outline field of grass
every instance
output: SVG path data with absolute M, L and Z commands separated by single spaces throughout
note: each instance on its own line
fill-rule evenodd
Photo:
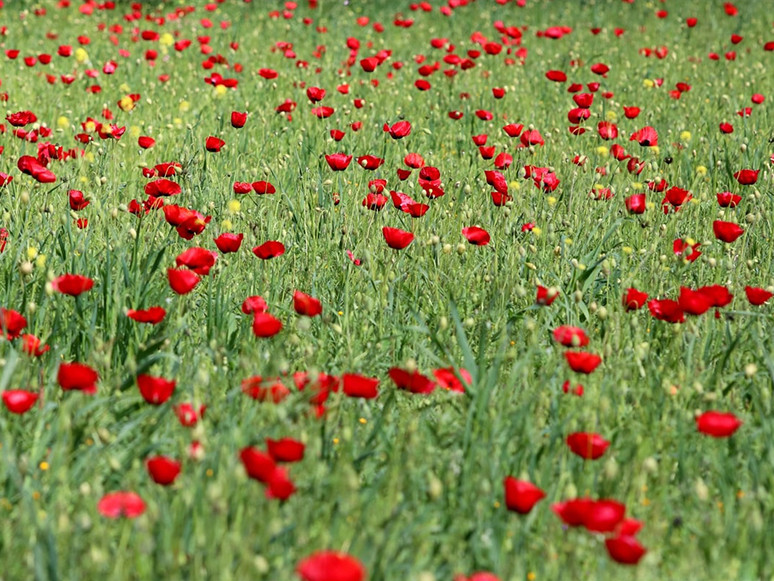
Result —
M 713 0 L 341 1 L 106 2 L 6 0 L 0 11 L 0 98 L 5 112 L 0 137 L 0 452 L 0 581 L 196 579 L 338 581 L 761 580 L 774 578 L 774 329 L 773 114 L 774 28 L 766 2 Z

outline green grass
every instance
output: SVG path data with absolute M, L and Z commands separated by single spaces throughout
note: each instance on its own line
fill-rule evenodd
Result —
M 142 20 L 140 30 L 176 31 L 195 42 L 182 54 L 151 41 L 132 42 L 127 3 L 87 16 L 45 1 L 47 16 L 18 15 L 33 4 L 9 2 L 0 11 L 4 48 L 22 51 L 15 62 L 0 54 L 7 113 L 30 109 L 55 132 L 46 141 L 73 148 L 82 122 L 109 107 L 125 136 L 83 146 L 88 157 L 49 164 L 57 183 L 39 184 L 15 168 L 20 155 L 36 155 L 36 146 L 4 133 L 0 169 L 15 178 L 0 194 L 7 245 L 0 257 L 0 306 L 20 311 L 51 350 L 37 360 L 23 354 L 20 340 L 0 342 L 0 389 L 40 390 L 42 403 L 22 416 L 0 412 L 0 528 L 1 579 L 246 579 L 289 580 L 298 561 L 320 548 L 345 551 L 362 560 L 371 581 L 441 581 L 487 569 L 504 581 L 569 579 L 770 579 L 774 573 L 774 426 L 771 421 L 774 365 L 771 305 L 750 307 L 743 288 L 774 286 L 771 169 L 772 58 L 762 45 L 774 38 L 765 3 L 739 3 L 740 15 L 729 18 L 719 2 L 528 1 L 526 9 L 481 0 L 446 17 L 409 11 L 408 2 L 322 2 L 313 12 L 302 1 L 293 20 L 267 18 L 282 3 L 258 1 L 230 2 L 159 27 Z M 635 568 L 609 560 L 601 537 L 562 526 L 549 504 L 583 494 L 620 500 L 645 525 L 638 537 L 649 552 Z M 332 393 L 324 419 L 310 414 L 309 393 L 296 390 L 281 404 L 255 402 L 239 390 L 243 378 L 298 372 L 357 373 L 380 378 L 380 396 L 367 402 Z M 430 47 L 430 37 L 448 37 L 463 57 L 475 30 L 496 41 L 495 21 L 527 26 L 522 43 L 529 51 L 524 66 L 486 55 L 453 78 L 432 74 L 430 92 L 416 91 L 416 53 L 435 63 L 444 53 Z M 140 165 L 182 162 L 182 194 L 167 200 L 213 217 L 205 232 L 187 243 L 156 211 L 140 219 L 125 211 L 129 201 L 145 199 Z M 680 288 L 726 284 L 736 298 L 717 320 L 711 312 L 676 326 L 622 308 L 621 296 L 631 285 L 656 298 L 677 298 Z M 238 450 L 285 435 L 305 442 L 306 458 L 288 469 L 299 490 L 285 503 L 265 498 L 263 486 L 246 478 Z M 376 214 L 361 207 L 373 177 L 426 202 L 415 176 L 399 183 L 394 172 L 411 151 L 440 169 L 446 193 L 418 220 L 389 206 Z M 246 235 L 239 253 L 219 256 L 214 269 L 189 296 L 172 294 L 165 274 L 179 253 L 196 244 L 214 251 L 213 238 L 226 230 Z M 465 394 L 412 395 L 395 389 L 386 372 L 411 365 L 428 374 L 437 367 L 465 367 L 475 379 Z M 561 324 L 583 326 L 604 363 L 588 378 L 571 372 L 550 332 Z M 493 206 L 473 134 L 515 157 L 506 175 L 514 201 L 504 208 Z M 585 136 L 569 135 L 566 112 L 575 106 L 565 85 L 544 78 L 549 68 L 567 71 L 570 82 L 600 81 Z M 596 123 L 615 112 L 622 146 L 648 163 L 639 177 L 599 149 Z M 507 475 L 529 479 L 548 495 L 527 517 L 504 508 L 502 480 Z M 97 513 L 97 500 L 113 490 L 135 490 L 147 503 L 147 512 L 136 520 L 109 520 Z M 61 391 L 56 379 L 60 361 L 87 362 L 101 374 L 96 396 Z M 239 305 L 257 293 L 286 327 L 273 339 L 257 339 Z M 733 437 L 717 441 L 697 432 L 693 415 L 706 410 L 732 411 L 745 423 Z M 573 431 L 596 431 L 612 442 L 605 456 L 593 463 L 572 455 L 563 441 Z M 144 403 L 134 382 L 139 372 L 176 379 L 172 402 L 155 408 Z M 666 216 L 644 183 L 660 178 L 691 191 L 695 200 Z M 348 77 L 340 73 L 350 35 L 362 41 L 358 60 L 389 48 L 393 56 L 369 76 L 356 64 Z M 143 460 L 158 453 L 183 459 L 183 472 L 171 488 L 152 483 Z M 47 291 L 47 282 L 69 271 L 94 278 L 94 289 L 76 299 Z M 334 174 L 323 155 L 339 152 L 385 158 L 376 173 L 356 166 Z M 521 149 L 500 128 L 511 121 L 535 126 L 547 141 L 543 148 Z M 546 195 L 518 174 L 525 164 L 553 167 L 562 184 Z M 299 81 L 325 88 L 334 117 L 316 119 Z M 292 293 L 298 289 L 322 300 L 324 314 L 308 321 L 293 312 Z M 206 403 L 206 415 L 193 430 L 180 426 L 170 404 Z M 199 35 L 244 72 L 200 66 Z M 747 232 L 730 246 L 714 240 L 711 223 L 718 218 L 740 223 Z M 417 235 L 411 246 L 396 253 L 383 242 L 381 226 L 400 227 Z M 154 305 L 168 309 L 166 320 L 156 327 L 134 323 L 124 312 Z M 88 228 L 79 230 L 66 202 L 71 187 L 86 193 Z M 88 63 L 55 56 L 59 43 L 76 45 L 79 34 L 89 34 Z M 689 265 L 671 252 L 676 237 L 701 241 L 702 257 Z M 648 124 L 659 131 L 658 152 L 627 141 L 631 133 Z M 235 196 L 232 184 L 271 180 L 277 194 Z M 646 190 L 651 207 L 640 217 L 626 215 L 623 197 Z M 263 262 L 249 251 L 269 239 L 285 243 L 285 255 Z M 202 80 L 213 72 L 239 79 L 239 88 L 220 95 Z M 476 224 L 493 236 L 488 247 L 469 246 L 459 231 Z M 412 122 L 412 135 L 394 142 L 381 128 L 402 118 Z M 561 290 L 551 307 L 534 305 L 537 283 Z M 122 58 L 98 23 L 123 24 L 118 44 L 132 55 Z M 534 37 L 536 31 L 554 25 L 572 25 L 574 33 L 557 40 Z M 731 175 L 741 168 L 762 169 L 757 185 L 741 187 Z M 714 196 L 725 190 L 743 195 L 739 208 L 721 210 Z M 305 69 L 271 49 L 277 41 L 291 42 Z M 111 58 L 120 64 L 114 76 L 83 77 Z M 66 74 L 79 75 L 73 85 L 49 85 L 40 73 Z M 130 92 L 142 95 L 133 112 L 122 112 L 115 103 Z M 52 65 L 25 67 L 23 56 L 53 53 Z M 735 61 L 724 60 L 732 32 L 744 36 Z M 290 121 L 273 110 L 289 97 L 299 104 Z M 561 392 L 567 378 L 586 387 L 582 399 Z M 382 34 L 354 22 L 363 13 L 386 26 Z M 229 126 L 232 110 L 250 112 L 243 130 Z M 209 134 L 227 141 L 220 154 L 203 149 Z M 588 197 L 597 184 L 614 189 L 609 202 Z M 417 21 L 410 30 L 392 26 L 397 11 Z M 668 58 L 644 57 L 637 50 L 665 45 Z M 677 101 L 667 94 L 680 80 L 693 87 Z M 596 61 L 611 66 L 606 80 L 588 71 Z M 186 456 L 193 439 L 204 444 L 202 459 Z M 154 136 L 156 148 L 140 151 L 137 135 Z M 624 119 L 622 105 L 643 108 L 636 120 Z M 278 79 L 266 81 L 256 73 L 262 67 L 278 70 Z M 160 53 L 152 69 L 142 58 L 149 47 Z M 339 144 L 328 137 L 333 127 L 348 131 Z M 491 123 L 475 118 L 478 108 L 494 112 Z M 575 154 L 590 157 L 584 168 L 570 163 Z M 736 127 L 730 136 L 717 130 L 724 120 Z M 492 98 L 492 86 L 508 89 L 502 100 Z M 521 233 L 525 222 L 535 222 L 540 232 Z M 763 105 L 751 105 L 752 93 L 768 97 Z M 465 112 L 460 122 L 447 118 L 451 109 Z M 205 15 L 216 24 L 206 31 L 198 23 Z M 347 259 L 346 249 L 363 261 L 359 268 Z M 692 30 L 683 23 L 688 15 L 700 20 Z M 643 81 L 663 77 L 661 89 Z M 735 115 L 750 105 L 752 117 Z M 350 95 L 335 91 L 345 81 Z

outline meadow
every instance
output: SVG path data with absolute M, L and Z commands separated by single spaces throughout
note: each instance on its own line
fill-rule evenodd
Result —
M 774 436 L 774 298 L 774 115 L 774 24 L 765 2 L 702 0 L 433 0 L 96 2 L 0 0 L 0 245 L 0 581 L 177 579 L 342 581 L 759 580 L 774 578 Z

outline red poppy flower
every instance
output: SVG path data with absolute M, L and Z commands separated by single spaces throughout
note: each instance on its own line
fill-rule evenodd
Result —
M 577 352 L 567 351 L 564 354 L 566 360 L 573 371 L 585 374 L 591 374 L 598 366 L 602 360 L 598 355 L 586 352 Z
M 459 376 L 455 374 L 455 370 L 452 366 L 448 368 L 442 368 L 434 370 L 433 374 L 440 388 L 459 393 L 464 393 L 466 384 L 468 386 L 472 385 L 472 377 L 466 369 L 461 368 L 458 370 Z
M 530 482 L 516 479 L 510 476 L 504 478 L 505 502 L 507 509 L 522 514 L 528 514 L 539 501 L 546 497 L 545 492 Z
M 277 440 L 266 438 L 267 451 L 275 462 L 282 462 L 289 463 L 298 462 L 303 459 L 305 450 L 305 445 L 299 441 L 288 437 Z
M 731 437 L 743 423 L 733 414 L 714 411 L 708 411 L 696 417 L 695 421 L 699 432 L 717 438 Z
M 625 117 L 629 119 L 633 119 L 639 116 L 641 109 L 638 107 L 629 107 L 623 106 Z
M 7 339 L 10 340 L 16 339 L 27 324 L 26 318 L 17 311 L 10 309 L 0 308 L 0 329 Z
M 140 393 L 145 401 L 153 405 L 160 405 L 169 400 L 176 388 L 176 380 L 168 380 L 162 377 L 156 377 L 144 374 L 140 374 L 137 378 L 137 383 Z
M 471 244 L 479 246 L 484 246 L 490 243 L 490 234 L 485 230 L 475 226 L 462 228 L 462 234 L 468 241 Z
M 142 323 L 157 324 L 163 320 L 166 314 L 164 307 L 156 306 L 143 310 L 135 310 L 131 309 L 127 311 L 127 316 L 136 321 Z
M 148 196 L 161 197 L 181 194 L 182 189 L 180 185 L 166 178 L 161 178 L 145 184 L 144 191 Z M 171 176 L 175 174 L 167 174 Z
M 231 123 L 232 127 L 237 128 L 241 128 L 245 125 L 247 118 L 247 113 L 238 112 L 234 110 L 231 114 Z
M 253 447 L 245 447 L 240 452 L 240 459 L 244 467 L 248 477 L 263 483 L 268 483 L 269 480 L 276 468 L 274 460 L 270 455 Z
M 765 304 L 770 299 L 774 297 L 774 293 L 769 292 L 765 289 L 756 287 L 746 286 L 745 291 L 747 298 L 751 305 L 758 306 Z
M 608 533 L 615 531 L 623 520 L 625 516 L 626 506 L 618 501 L 612 500 L 598 500 L 592 502 L 585 515 L 583 526 L 591 532 Z
M 611 443 L 603 439 L 599 434 L 593 433 L 576 432 L 571 434 L 567 437 L 566 442 L 571 451 L 577 455 L 585 459 L 595 460 L 601 457 L 605 452 Z
M 692 290 L 685 287 L 681 287 L 678 302 L 680 309 L 687 314 L 697 316 L 703 314 L 713 306 L 712 302 L 708 296 L 701 292 Z
M 319 300 L 300 291 L 296 290 L 294 293 L 293 298 L 294 309 L 298 314 L 310 317 L 314 317 L 322 313 L 322 306 Z
M 630 311 L 637 310 L 643 307 L 649 295 L 634 288 L 628 288 L 626 293 L 623 298 L 623 305 L 627 312 Z
M 534 129 L 532 130 L 528 130 L 523 132 L 520 137 L 520 142 L 522 146 L 527 147 L 537 145 L 544 146 L 544 140 L 542 136 L 538 130 Z
M 82 275 L 72 274 L 66 274 L 60 276 L 53 281 L 53 289 L 61 293 L 73 296 L 77 296 L 92 289 L 95 282 L 91 279 Z
M 50 345 L 45 345 L 41 346 L 41 341 L 37 336 L 30 334 L 25 334 L 21 336 L 23 342 L 22 346 L 23 352 L 30 356 L 40 357 L 50 350 Z
M 414 234 L 397 228 L 385 227 L 382 229 L 384 238 L 389 247 L 398 250 L 406 248 L 414 240 Z
M 411 133 L 412 128 L 410 122 L 406 121 L 400 121 L 390 126 L 385 123 L 383 128 L 385 132 L 388 132 L 393 139 L 401 139 L 407 136 Z
M 724 123 L 719 124 L 719 128 L 721 132 L 725 134 L 729 134 L 733 133 L 734 129 L 733 125 L 729 123 Z
M 283 326 L 281 321 L 277 319 L 267 312 L 254 313 L 253 325 L 252 327 L 254 335 L 258 337 L 265 338 L 271 337 L 280 332 Z
M 337 154 L 325 155 L 326 161 L 330 167 L 334 171 L 341 171 L 346 170 L 350 163 L 352 159 L 352 155 L 346 155 L 342 153 L 335 153 Z
M 23 390 L 7 390 L 2 393 L 2 400 L 9 412 L 20 415 L 25 413 L 33 407 L 37 401 L 39 396 L 37 393 L 30 392 Z
M 214 239 L 214 241 L 219 251 L 225 254 L 237 252 L 241 246 L 244 236 L 243 234 L 224 233 Z
M 502 128 L 509 137 L 518 137 L 522 132 L 524 127 L 523 124 L 508 124 Z
M 417 371 L 410 372 L 400 368 L 394 367 L 389 370 L 388 374 L 398 389 L 406 390 L 414 394 L 428 394 L 435 390 L 436 384 L 426 376 Z
M 566 347 L 584 347 L 589 343 L 589 339 L 582 328 L 565 325 L 562 325 L 553 330 L 553 339 L 559 343 Z
M 740 203 L 742 198 L 740 195 L 734 194 L 729 192 L 716 193 L 718 204 L 721 207 L 736 207 Z
M 557 70 L 548 70 L 545 75 L 547 79 L 556 82 L 562 82 L 562 83 L 567 81 L 567 77 L 565 73 L 561 71 Z
M 587 516 L 591 510 L 594 504 L 593 500 L 589 498 L 578 498 L 569 500 L 564 502 L 551 505 L 551 510 L 567 525 L 571 527 L 583 526 L 586 521 Z
M 607 538 L 605 544 L 608 553 L 613 560 L 619 563 L 633 565 L 637 564 L 647 551 L 639 542 L 635 537 L 627 535 L 620 535 L 615 537 Z
M 625 198 L 625 206 L 628 212 L 632 214 L 643 214 L 646 210 L 646 194 L 641 193 L 639 194 L 634 194 Z
M 265 300 L 260 296 L 251 296 L 245 299 L 242 304 L 241 309 L 243 313 L 248 314 L 252 314 L 265 312 L 267 309 L 267 304 Z
M 225 145 L 225 141 L 217 137 L 209 136 L 205 142 L 205 149 L 210 152 L 220 152 L 221 148 Z
M 302 581 L 365 581 L 366 573 L 361 563 L 356 559 L 349 555 L 332 551 L 320 551 L 311 555 L 299 563 L 296 570 Z
M 276 188 L 270 182 L 264 181 L 256 181 L 251 184 L 252 189 L 259 195 L 269 194 L 273 194 L 276 192 Z
M 610 69 L 606 64 L 602 63 L 597 63 L 591 66 L 591 71 L 596 74 L 606 77 Z
M 156 141 L 152 137 L 146 136 L 140 136 L 138 139 L 138 145 L 143 149 L 149 149 L 156 145 Z
M 184 266 L 190 269 L 197 274 L 202 275 L 208 275 L 217 258 L 216 252 L 197 247 L 192 247 L 182 253 L 176 257 L 176 265 L 179 267 Z
M 257 257 L 263 260 L 266 260 L 283 255 L 285 252 L 285 246 L 281 242 L 275 241 L 267 241 L 261 245 L 253 248 L 252 251 Z
M 144 513 L 146 508 L 145 503 L 139 495 L 133 492 L 118 491 L 106 494 L 100 499 L 97 505 L 97 510 L 104 516 L 108 518 L 115 519 L 122 517 L 133 519 L 138 517 Z
M 163 486 L 168 486 L 174 483 L 181 471 L 181 464 L 180 462 L 166 456 L 149 457 L 146 461 L 146 467 L 151 478 L 154 482 Z
M 367 377 L 357 374 L 344 374 L 342 377 L 343 391 L 347 396 L 352 397 L 368 399 L 372 399 L 378 397 L 378 389 L 379 379 Z
M 736 224 L 718 220 L 713 221 L 713 231 L 716 238 L 726 243 L 731 243 L 738 239 L 744 232 L 742 228 Z
M 196 273 L 189 270 L 169 268 L 167 271 L 168 275 L 168 281 L 171 288 L 174 292 L 180 295 L 184 295 L 190 293 L 197 285 L 201 279 Z
M 757 181 L 760 170 L 743 169 L 743 170 L 738 171 L 733 174 L 734 178 L 742 185 L 751 185 L 756 183 Z
M 98 373 L 93 369 L 87 365 L 78 363 L 61 363 L 58 369 L 57 380 L 61 388 L 66 391 L 71 390 L 78 390 L 90 395 L 95 394 L 97 390 L 96 383 L 99 379 Z
M 206 410 L 206 406 L 200 404 L 198 411 L 192 403 L 183 403 L 174 406 L 174 410 L 180 424 L 184 427 L 194 427 L 203 416 Z
M 559 295 L 559 291 L 550 289 L 540 285 L 537 287 L 536 304 L 542 306 L 550 306 Z
M 74 211 L 78 211 L 82 210 L 87 207 L 90 203 L 90 201 L 85 199 L 83 192 L 76 190 L 68 190 L 68 201 L 70 208 Z
M 367 170 L 371 170 L 372 171 L 377 169 L 384 163 L 384 159 L 374 156 L 370 155 L 366 155 L 357 158 L 357 161 L 360 166 Z
M 706 296 L 712 307 L 717 308 L 725 307 L 733 301 L 733 294 L 731 294 L 727 287 L 718 284 L 714 285 L 702 286 L 695 291 Z
M 600 121 L 598 124 L 598 133 L 601 138 L 605 140 L 612 140 L 618 138 L 618 130 L 617 126 L 613 123 L 608 121 Z
M 630 141 L 637 141 L 642 147 L 658 146 L 658 135 L 656 131 L 653 127 L 647 126 L 631 134 Z
M 275 499 L 283 501 L 288 499 L 297 489 L 285 469 L 277 467 L 272 473 L 267 483 L 266 496 L 269 499 Z

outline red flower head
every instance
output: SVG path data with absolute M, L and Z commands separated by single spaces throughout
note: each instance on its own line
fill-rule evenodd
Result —
M 146 467 L 151 478 L 156 483 L 165 486 L 172 485 L 182 470 L 180 462 L 166 456 L 156 456 L 146 459 Z
M 745 291 L 747 298 L 751 305 L 758 306 L 765 304 L 770 299 L 774 297 L 774 293 L 769 292 L 765 289 L 756 287 L 746 286 Z
M 509 511 L 514 511 L 520 514 L 528 514 L 538 502 L 546 496 L 544 492 L 532 483 L 508 476 L 504 479 L 505 499 L 505 503 Z
M 247 120 L 247 112 L 243 113 L 235 111 L 231 112 L 231 123 L 232 127 L 237 128 L 243 128 Z
M 192 247 L 180 254 L 176 259 L 176 265 L 179 267 L 184 266 L 190 269 L 197 274 L 202 275 L 208 275 L 217 258 L 217 253 L 203 248 L 196 247 Z
M 583 526 L 591 532 L 608 533 L 615 531 L 624 519 L 626 508 L 624 504 L 614 500 L 598 500 L 591 503 L 585 515 Z
M 206 406 L 200 405 L 198 409 L 192 403 L 184 403 L 174 406 L 175 413 L 180 423 L 184 427 L 194 427 L 203 416 L 206 410 Z
M 630 311 L 637 310 L 643 307 L 649 295 L 634 288 L 628 288 L 626 293 L 623 298 L 623 305 L 626 311 Z
M 210 136 L 206 139 L 205 146 L 206 150 L 210 152 L 220 152 L 221 148 L 225 145 L 225 141 L 217 137 Z
M 242 304 L 241 309 L 243 313 L 248 314 L 261 313 L 267 311 L 267 304 L 265 300 L 261 297 L 256 295 L 257 296 L 251 296 L 245 299 Z
M 273 194 L 276 192 L 276 188 L 270 182 L 264 181 L 256 181 L 251 184 L 252 189 L 259 195 L 269 194 Z
M 484 246 L 490 243 L 490 234 L 485 230 L 475 226 L 462 228 L 462 234 L 468 241 L 471 244 L 479 246 Z
M 347 396 L 357 398 L 372 399 L 378 397 L 378 388 L 379 380 L 376 378 L 371 378 L 356 374 L 344 374 L 342 377 L 343 391 Z
M 397 228 L 384 227 L 382 229 L 384 238 L 389 247 L 398 250 L 403 249 L 410 245 L 414 238 L 414 234 Z
M 653 317 L 657 319 L 671 323 L 681 323 L 685 322 L 685 318 L 683 310 L 679 306 L 678 302 L 670 299 L 654 299 L 648 302 L 648 307 Z
M 314 317 L 322 313 L 322 306 L 319 300 L 300 291 L 296 290 L 294 293 L 293 298 L 294 309 L 298 314 L 310 317 Z
M 721 207 L 736 207 L 740 203 L 742 198 L 740 195 L 734 194 L 729 192 L 716 193 L 718 204 Z
M 579 498 L 566 501 L 562 503 L 556 503 L 551 506 L 552 511 L 567 525 L 571 527 L 583 526 L 586 521 L 587 517 L 595 502 L 589 498 Z
M 417 371 L 410 372 L 400 368 L 394 367 L 389 370 L 388 374 L 398 389 L 406 390 L 414 394 L 428 394 L 435 390 L 436 384 L 426 376 Z
M 742 228 L 736 224 L 718 220 L 713 221 L 713 231 L 716 238 L 726 243 L 731 243 L 738 239 L 744 232 Z
M 79 211 L 84 209 L 90 204 L 89 200 L 85 199 L 83 192 L 76 190 L 68 190 L 68 201 L 70 208 L 74 211 Z
M 182 295 L 190 293 L 197 285 L 201 279 L 196 273 L 189 270 L 169 268 L 167 271 L 169 284 L 172 290 L 177 294 Z
M 598 133 L 601 138 L 605 140 L 612 140 L 618 138 L 618 130 L 617 126 L 613 123 L 608 121 L 602 121 L 598 123 Z
M 593 433 L 576 432 L 571 434 L 567 437 L 566 442 L 571 451 L 582 458 L 587 459 L 595 460 L 601 457 L 605 452 L 611 443 L 603 439 L 599 434 Z
M 263 260 L 266 260 L 283 255 L 285 252 L 285 246 L 281 242 L 275 241 L 267 241 L 261 245 L 253 248 L 252 251 L 257 257 Z
M 280 332 L 283 326 L 281 321 L 270 314 L 266 312 L 254 313 L 252 329 L 255 336 L 261 338 L 267 338 L 272 337 Z
M 565 325 L 562 325 L 553 330 L 553 339 L 559 343 L 566 347 L 583 347 L 589 344 L 589 339 L 582 328 Z
M 357 159 L 358 164 L 365 169 L 373 171 L 377 169 L 384 163 L 384 159 L 374 156 L 370 155 L 366 155 L 358 158 Z
M 75 363 L 61 363 L 58 370 L 57 380 L 61 388 L 66 391 L 71 390 L 78 390 L 90 395 L 95 394 L 97 390 L 96 383 L 99 379 L 98 373 L 93 369 L 85 364 Z
M 166 314 L 164 307 L 156 306 L 143 310 L 135 310 L 131 309 L 127 311 L 127 316 L 133 320 L 142 323 L 157 324 L 163 320 Z
M 400 121 L 390 126 L 385 123 L 383 128 L 385 132 L 388 132 L 393 139 L 401 139 L 407 136 L 411 133 L 412 128 L 410 122 L 406 121 Z
M 696 417 L 696 423 L 698 431 L 704 434 L 717 438 L 724 438 L 733 435 L 743 423 L 733 414 L 714 411 L 708 411 Z
M 39 397 L 37 393 L 30 392 L 23 390 L 7 390 L 2 393 L 2 400 L 9 412 L 20 415 L 25 413 L 31 409 L 37 401 Z
M 743 170 L 738 171 L 733 174 L 734 178 L 742 185 L 751 185 L 756 183 L 757 181 L 760 170 L 743 169 Z
M 93 287 L 94 281 L 87 277 L 75 274 L 66 274 L 56 278 L 53 282 L 53 289 L 61 293 L 73 296 L 77 296 L 88 291 Z
M 550 289 L 540 285 L 537 287 L 536 304 L 542 306 L 550 306 L 560 294 L 558 290 L 554 289 Z
M 628 212 L 632 214 L 643 214 L 646 210 L 646 194 L 642 193 L 631 195 L 625 198 L 625 206 Z
M 304 456 L 305 446 L 302 442 L 291 438 L 284 438 L 277 440 L 267 438 L 266 443 L 268 452 L 275 462 L 282 462 L 289 463 L 298 462 L 302 460 Z
M 176 384 L 176 380 L 167 380 L 162 377 L 158 377 L 142 374 L 137 377 L 137 385 L 142 396 L 145 401 L 153 405 L 160 405 L 169 400 L 175 390 Z
M 350 163 L 352 159 L 352 155 L 346 155 L 342 153 L 335 153 L 337 154 L 325 155 L 326 161 L 330 167 L 334 171 L 341 171 L 346 170 Z
M 0 308 L 0 337 L 3 333 L 7 339 L 10 340 L 16 339 L 20 335 L 22 330 L 26 327 L 27 321 L 25 317 L 15 310 L 10 309 Z
M 224 233 L 214 239 L 215 244 L 219 251 L 225 254 L 237 252 L 241 246 L 244 236 L 243 234 Z
M 41 341 L 37 336 L 30 334 L 22 334 L 23 350 L 28 356 L 40 357 L 50 350 L 50 345 L 45 345 L 41 346 Z
M 155 146 L 156 142 L 152 137 L 146 136 L 140 136 L 138 139 L 138 145 L 143 149 L 149 149 Z
M 637 141 L 642 147 L 658 146 L 658 135 L 656 131 L 653 127 L 647 126 L 631 134 L 630 141 Z
M 132 519 L 142 515 L 145 511 L 146 507 L 145 503 L 139 495 L 133 492 L 118 491 L 106 494 L 101 498 L 97 505 L 98 512 L 107 518 L 116 519 L 123 517 Z
M 269 483 L 268 482 L 276 468 L 276 464 L 270 455 L 253 447 L 245 447 L 240 452 L 240 458 L 242 463 L 249 478 L 265 483 Z
M 434 370 L 433 374 L 440 388 L 455 392 L 461 393 L 465 393 L 465 385 L 470 386 L 472 383 L 472 377 L 466 369 L 460 368 L 458 372 L 459 379 L 453 367 L 443 368 Z
M 570 367 L 573 371 L 585 374 L 590 374 L 596 369 L 601 362 L 601 357 L 595 354 L 586 352 L 579 352 L 567 351 L 564 354 L 567 361 Z
M 330 551 L 320 551 L 311 555 L 299 563 L 296 570 L 302 581 L 365 581 L 366 573 L 361 563 L 356 559 L 347 554 Z
M 680 309 L 687 314 L 697 316 L 703 314 L 713 306 L 712 300 L 705 294 L 699 291 L 695 291 L 685 287 L 681 287 L 678 302 Z
M 609 555 L 615 561 L 621 564 L 634 565 L 645 555 L 647 551 L 638 541 L 635 537 L 627 535 L 620 535 L 605 540 L 605 545 Z

